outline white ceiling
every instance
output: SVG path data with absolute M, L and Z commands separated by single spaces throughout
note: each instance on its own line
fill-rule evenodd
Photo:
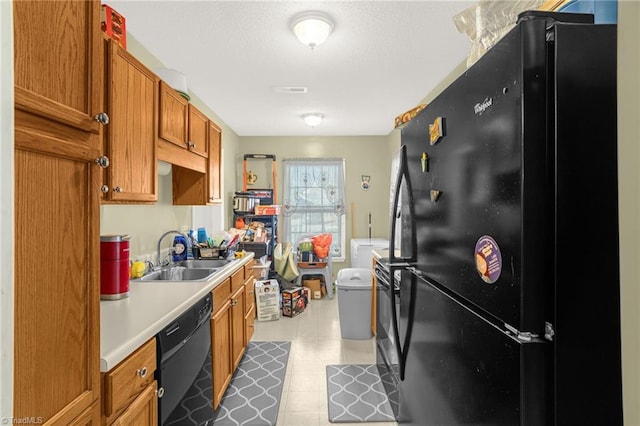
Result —
M 308 136 L 387 135 L 394 128 L 394 117 L 418 104 L 450 71 L 464 60 L 470 49 L 469 39 L 455 29 L 452 17 L 474 3 L 467 1 L 296 1 L 174 1 L 115 1 L 106 2 L 126 18 L 127 31 L 168 68 L 179 70 L 187 76 L 189 93 L 201 99 L 230 127 L 240 136 Z M 332 17 L 335 27 L 328 40 L 313 51 L 298 41 L 290 30 L 290 20 L 298 13 L 311 10 L 321 11 Z M 305 125 L 300 116 L 309 112 L 319 112 L 325 115 L 324 121 L 313 129 Z M 308 94 L 282 94 L 273 89 L 280 86 L 302 86 L 308 88 Z

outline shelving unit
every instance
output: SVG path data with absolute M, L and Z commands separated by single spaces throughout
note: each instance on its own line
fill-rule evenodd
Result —
M 267 248 L 267 258 L 272 261 L 271 266 L 272 271 L 274 267 L 273 256 L 275 247 L 278 242 L 278 215 L 259 215 L 239 213 L 234 213 L 233 218 L 233 222 L 234 224 L 237 218 L 243 218 L 246 224 L 248 224 L 255 221 L 264 223 L 264 228 L 268 235 Z M 249 252 L 250 244 L 255 244 L 256 243 L 240 243 L 240 248 L 243 248 Z M 257 253 L 255 257 L 260 257 Z

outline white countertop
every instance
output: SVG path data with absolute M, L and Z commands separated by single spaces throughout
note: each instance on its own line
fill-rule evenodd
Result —
M 377 260 L 381 259 L 382 258 L 388 258 L 389 256 L 389 249 L 387 248 L 374 248 L 372 251 L 372 256 Z
M 185 281 L 181 282 L 164 281 L 160 282 L 152 282 L 130 281 L 129 297 L 121 300 L 103 300 L 100 304 L 100 372 L 107 372 L 128 356 L 220 283 L 229 276 L 231 272 L 250 261 L 255 255 L 249 251 L 246 256 L 228 264 L 209 280 L 202 282 Z

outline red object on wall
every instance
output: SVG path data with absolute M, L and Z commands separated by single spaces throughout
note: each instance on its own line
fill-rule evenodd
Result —
M 129 293 L 129 257 L 130 245 L 129 243 L 130 235 L 105 235 L 101 237 L 101 267 L 100 271 L 101 281 L 101 299 L 108 300 L 116 300 L 128 297 Z

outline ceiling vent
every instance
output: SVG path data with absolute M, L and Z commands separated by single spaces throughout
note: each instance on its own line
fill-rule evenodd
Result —
M 295 86 L 278 86 L 273 88 L 275 92 L 281 93 L 296 94 L 304 94 L 308 93 L 308 91 L 307 87 Z

